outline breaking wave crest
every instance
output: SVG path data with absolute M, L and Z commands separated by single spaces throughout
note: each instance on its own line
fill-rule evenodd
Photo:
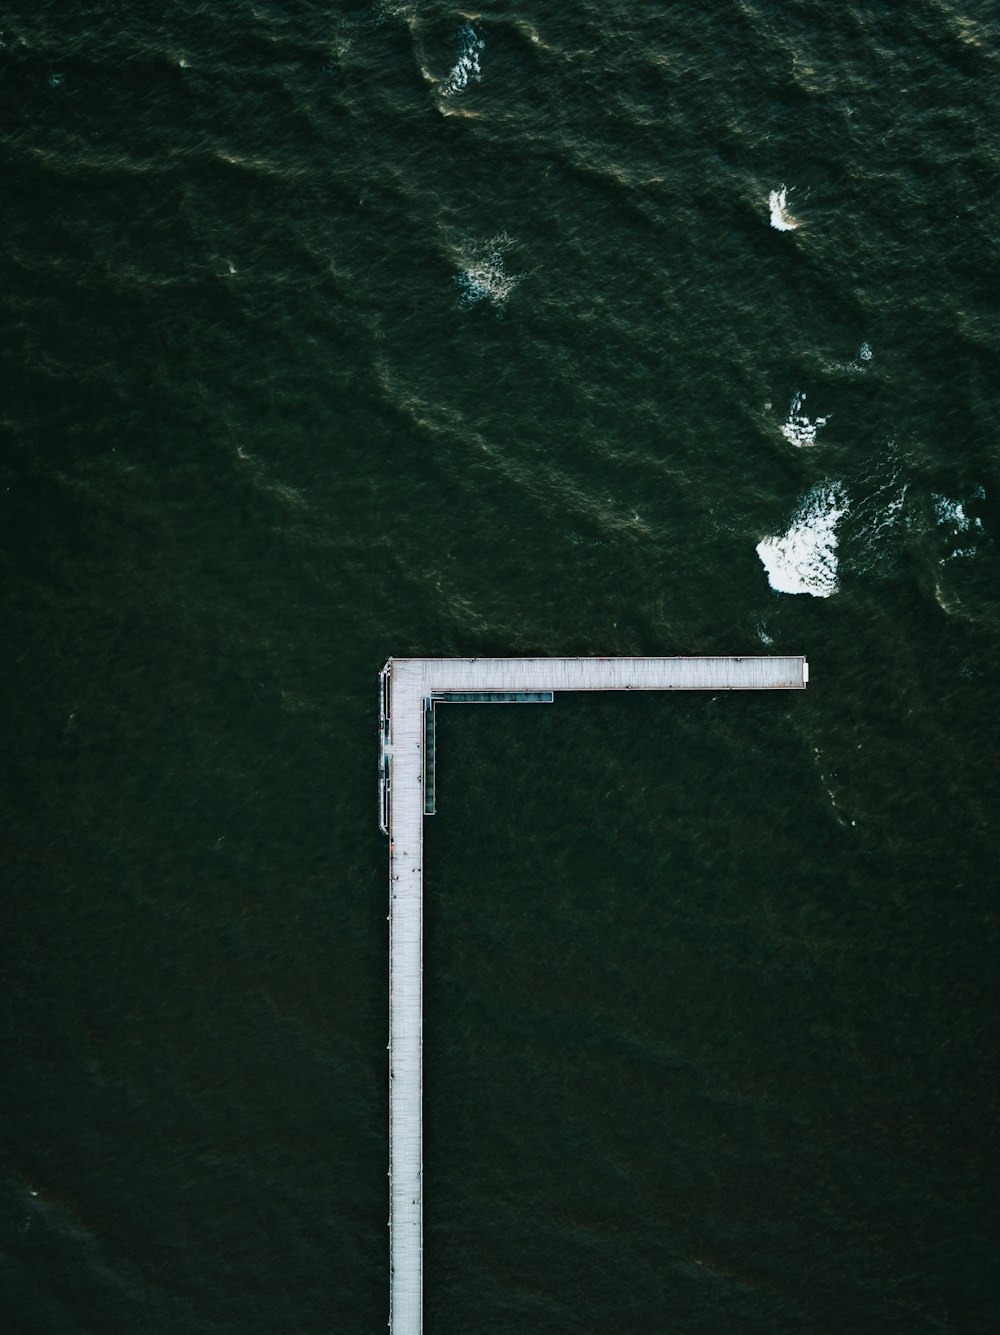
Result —
M 784 184 L 777 190 L 771 191 L 769 197 L 770 219 L 770 225 L 780 231 L 788 231 L 797 229 L 800 224 L 789 211 L 787 205 L 787 189 Z
M 829 416 L 810 418 L 802 411 L 806 396 L 803 391 L 796 391 L 791 401 L 787 419 L 781 427 L 781 431 L 785 438 L 799 448 L 815 445 L 817 433 L 829 420 Z
M 842 482 L 819 484 L 806 493 L 787 530 L 781 535 L 765 537 L 756 548 L 772 588 L 779 592 L 795 594 L 804 593 L 825 599 L 838 591 L 837 525 L 849 508 L 849 499 Z
M 441 87 L 440 91 L 443 96 L 453 96 L 465 90 L 470 81 L 479 82 L 482 76 L 479 57 L 485 46 L 485 39 L 475 28 L 471 22 L 466 22 L 456 35 L 458 58 Z
M 503 232 L 485 241 L 468 240 L 463 247 L 460 260 L 461 270 L 453 279 L 460 289 L 459 304 L 461 308 L 468 308 L 484 300 L 492 304 L 501 317 L 507 299 L 514 286 L 528 275 L 524 273 L 514 274 L 506 272 L 505 259 L 507 252 L 517 244 L 516 239 Z

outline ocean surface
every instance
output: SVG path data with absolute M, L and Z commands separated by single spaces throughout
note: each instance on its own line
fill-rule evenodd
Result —
M 804 695 L 558 698 L 549 709 L 450 709 L 439 723 L 437 804 L 426 847 L 426 1328 L 429 1335 L 978 1335 L 1000 1327 L 996 1223 L 1000 581 L 998 461 L 1000 22 L 982 0 L 500 3 L 470 12 L 435 2 L 339 6 L 314 0 L 12 0 L 0 17 L 2 554 L 4 621 L 0 1335 L 370 1335 L 387 1322 L 387 849 L 376 814 L 378 672 L 388 655 L 805 653 L 812 669 Z

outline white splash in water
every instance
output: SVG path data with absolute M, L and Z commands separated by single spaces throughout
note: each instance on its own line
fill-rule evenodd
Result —
M 485 46 L 485 39 L 477 32 L 472 23 L 468 22 L 457 32 L 458 59 L 440 90 L 443 96 L 452 96 L 462 92 L 471 80 L 477 82 L 481 81 L 481 69 L 479 57 Z
M 837 525 L 849 508 L 849 498 L 841 482 L 817 485 L 805 495 L 788 529 L 783 535 L 766 537 L 755 547 L 772 588 L 779 592 L 794 594 L 804 593 L 824 598 L 836 593 L 838 588 Z
M 771 191 L 769 196 L 770 218 L 770 223 L 772 227 L 780 231 L 796 230 L 800 225 L 787 209 L 787 188 L 783 185 L 777 190 Z
M 518 243 L 505 231 L 485 241 L 468 241 L 463 248 L 460 261 L 462 268 L 454 280 L 460 288 L 459 306 L 468 308 L 483 300 L 488 300 L 497 311 L 500 319 L 508 296 L 515 285 L 528 275 L 524 273 L 512 274 L 505 271 L 505 254 Z
M 857 357 L 860 362 L 867 362 L 871 360 L 873 355 L 872 348 L 867 342 L 863 342 L 858 352 Z
M 781 427 L 781 431 L 784 437 L 799 448 L 815 445 L 817 432 L 829 421 L 829 416 L 810 419 L 802 410 L 806 396 L 804 392 L 796 391 L 792 398 L 787 419 Z

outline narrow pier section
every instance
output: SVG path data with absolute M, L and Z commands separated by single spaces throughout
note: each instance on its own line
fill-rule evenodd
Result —
M 422 1070 L 422 974 L 423 818 L 436 808 L 434 706 L 438 703 L 549 703 L 557 691 L 668 691 L 799 690 L 808 684 L 808 664 L 802 656 L 777 657 L 421 659 L 389 659 L 380 678 L 379 824 L 390 840 L 389 1076 L 390 1080 L 390 1325 L 395 1335 L 421 1335 L 423 1311 Z

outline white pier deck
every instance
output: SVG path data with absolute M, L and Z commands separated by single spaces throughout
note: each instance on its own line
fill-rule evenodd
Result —
M 421 1335 L 423 1310 L 422 1069 L 422 931 L 425 701 L 440 693 L 491 694 L 618 690 L 703 691 L 801 689 L 808 683 L 808 664 L 803 656 L 764 657 L 534 658 L 390 659 L 383 670 L 380 776 L 382 822 L 390 837 L 390 975 L 389 984 L 390 1148 L 390 1325 L 395 1335 Z

